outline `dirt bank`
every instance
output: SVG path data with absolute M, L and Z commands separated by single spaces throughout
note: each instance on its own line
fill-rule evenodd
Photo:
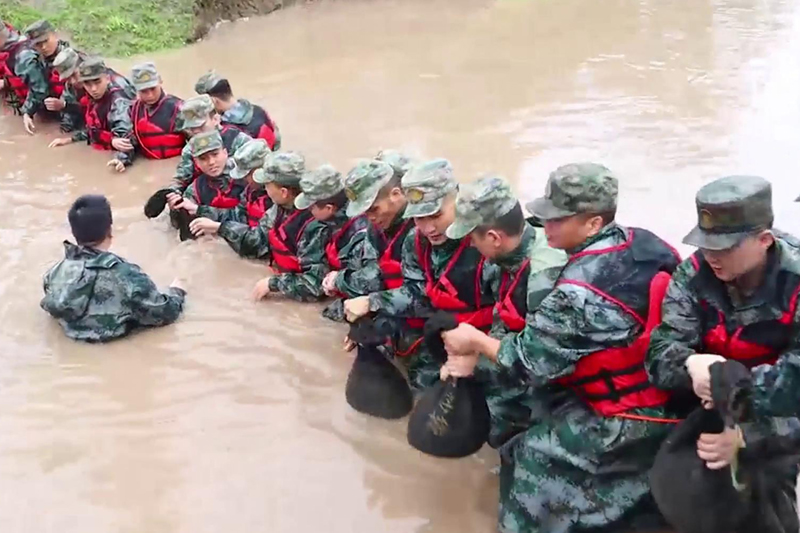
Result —
M 221 21 L 231 21 L 251 16 L 268 14 L 276 10 L 296 4 L 303 3 L 312 0 L 195 0 L 195 19 L 193 40 L 197 40 L 205 36 L 214 25 Z

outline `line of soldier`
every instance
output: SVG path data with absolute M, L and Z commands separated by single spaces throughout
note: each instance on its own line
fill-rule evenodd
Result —
M 72 134 L 53 141 L 49 146 L 56 147 L 76 142 L 86 142 L 95 149 L 113 151 L 113 157 L 107 164 L 122 173 L 139 154 L 150 159 L 164 159 L 181 156 L 188 136 L 177 117 L 183 100 L 163 90 L 161 78 L 152 62 L 133 66 L 131 81 L 106 66 L 101 58 L 87 56 L 71 47 L 67 41 L 60 40 L 54 27 L 45 19 L 31 24 L 20 34 L 10 25 L 0 21 L 0 90 L 4 103 L 21 115 L 26 132 L 35 134 L 35 117 L 59 121 L 62 132 Z M 235 98 L 228 80 L 211 71 L 200 78 L 195 87 L 197 93 L 210 95 L 222 123 L 256 138 L 264 139 L 272 149 L 280 147 L 280 131 L 264 109 L 245 100 Z
M 521 205 L 504 179 L 492 175 L 459 187 L 449 162 L 441 158 L 418 163 L 394 150 L 357 163 L 344 177 L 329 165 L 307 170 L 301 153 L 272 151 L 268 139 L 255 139 L 223 121 L 213 97 L 202 95 L 185 101 L 176 115 L 189 139 L 165 196 L 170 212 L 190 214 L 193 235 L 222 237 L 240 256 L 269 262 L 274 273 L 257 282 L 252 295 L 259 300 L 282 295 L 302 302 L 334 298 L 322 313 L 339 322 L 373 315 L 389 339 L 387 353 L 405 366 L 412 386 L 420 392 L 444 376 L 477 376 L 488 392 L 492 424 L 490 444 L 501 452 L 499 531 L 641 531 L 662 526 L 648 490 L 647 471 L 672 422 L 699 402 L 711 403 L 709 366 L 719 360 L 734 359 L 752 369 L 754 382 L 752 422 L 698 439 L 697 452 L 711 470 L 734 462 L 739 449 L 766 436 L 798 432 L 800 381 L 797 298 L 800 293 L 800 249 L 795 238 L 773 229 L 771 184 L 758 176 L 730 176 L 707 184 L 696 195 L 698 223 L 683 241 L 699 249 L 683 262 L 674 249 L 648 230 L 624 227 L 615 221 L 619 181 L 609 169 L 596 163 L 562 165 L 550 175 L 544 196 L 526 205 L 539 224 L 526 220 Z M 109 251 L 113 238 L 111 209 L 104 197 L 81 197 L 68 214 L 76 243 L 65 243 L 65 258 L 47 273 L 42 307 L 55 316 L 71 338 L 98 342 L 120 337 L 137 328 L 169 324 L 183 311 L 185 290 L 179 281 L 163 294 L 139 268 Z M 419 341 L 425 320 L 439 310 L 453 313 L 461 325 L 443 336 L 450 357 L 441 368 Z M 85 72 L 99 72 L 99 63 L 83 62 Z M 784 474 L 793 481 L 795 469 Z

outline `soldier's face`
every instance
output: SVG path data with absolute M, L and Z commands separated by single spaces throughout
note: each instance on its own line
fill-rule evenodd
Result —
M 434 245 L 440 245 L 447 241 L 446 230 L 455 220 L 455 195 L 449 195 L 444 200 L 442 207 L 438 213 L 424 217 L 416 217 L 414 220 L 418 231 L 430 241 Z
M 568 250 L 576 248 L 582 244 L 590 237 L 597 234 L 603 227 L 602 217 L 596 216 L 579 215 L 572 216 L 544 221 L 544 226 L 548 243 L 551 247 L 564 250 Z
M 218 177 L 223 173 L 228 157 L 227 149 L 221 148 L 204 153 L 196 158 L 197 163 L 203 173 L 211 177 Z
M 109 79 L 108 75 L 104 74 L 99 79 L 91 80 L 87 80 L 83 82 L 85 89 L 93 99 L 97 100 L 102 98 L 105 94 L 108 88 L 109 83 Z
M 50 57 L 56 52 L 58 45 L 58 37 L 54 32 L 50 32 L 46 40 L 34 44 L 34 48 L 41 54 L 46 57 Z
M 153 105 L 158 102 L 162 95 L 162 87 L 160 82 L 159 85 L 151 88 L 145 89 L 138 91 L 138 96 L 141 101 L 146 105 Z
M 716 251 L 701 249 L 701 252 L 711 268 L 715 276 L 723 282 L 730 283 L 758 269 L 766 263 L 767 252 L 774 242 L 774 237 L 771 232 L 766 231 L 752 237 L 748 237 L 732 248 L 726 250 Z
M 381 193 L 370 208 L 365 212 L 366 216 L 371 223 L 384 230 L 389 228 L 397 215 L 406 205 L 406 200 L 401 188 L 395 186 L 387 193 Z

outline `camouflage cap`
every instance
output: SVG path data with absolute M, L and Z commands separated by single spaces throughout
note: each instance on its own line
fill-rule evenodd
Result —
M 162 81 L 154 63 L 150 62 L 146 62 L 132 67 L 132 76 L 131 81 L 137 92 L 155 87 Z
M 342 179 L 342 175 L 331 165 L 325 164 L 312 171 L 305 173 L 300 181 L 300 186 L 302 193 L 295 198 L 295 207 L 299 209 L 306 209 L 316 202 L 331 198 L 344 189 L 344 185 Z
M 224 147 L 221 135 L 218 130 L 206 131 L 193 136 L 189 142 L 192 157 L 197 158 L 204 154 Z
M 81 62 L 78 68 L 79 81 L 81 82 L 99 79 L 102 75 L 107 73 L 107 68 L 102 58 L 98 57 L 90 57 Z
M 206 94 L 217 84 L 224 79 L 218 74 L 213 70 L 206 73 L 199 78 L 195 85 L 195 92 L 198 94 Z
M 413 159 L 397 150 L 393 150 L 381 150 L 377 155 L 375 159 L 386 163 L 392 168 L 396 177 L 401 178 L 413 167 L 415 163 Z
M 449 194 L 457 190 L 457 183 L 454 178 L 451 164 L 445 159 L 435 159 L 416 166 L 409 170 L 403 177 L 401 183 L 404 192 L 409 203 L 404 213 L 404 218 L 423 217 L 433 215 L 440 211 L 445 197 Z
M 494 175 L 485 176 L 470 184 L 462 186 L 459 190 L 456 202 L 456 219 L 446 230 L 447 237 L 451 239 L 460 239 L 472 232 L 476 227 L 491 223 L 511 211 L 519 202 L 508 183 L 504 178 Z
M 709 250 L 726 250 L 732 248 L 750 235 L 771 227 L 774 219 L 772 208 L 772 193 L 770 183 L 763 178 L 755 176 L 728 176 L 716 180 L 702 187 L 696 195 L 696 205 L 698 216 L 698 225 L 682 240 L 686 244 Z
M 46 41 L 49 37 L 50 34 L 55 32 L 55 29 L 49 21 L 42 19 L 31 24 L 25 28 L 24 33 L 30 42 L 34 44 L 40 43 Z
M 301 179 L 305 171 L 305 160 L 303 156 L 296 152 L 276 152 L 268 155 L 264 166 L 256 171 L 253 176 L 253 180 L 257 183 L 265 184 L 273 182 L 280 186 L 289 187 L 299 187 Z
M 391 180 L 393 173 L 392 167 L 387 163 L 376 160 L 363 160 L 358 162 L 354 168 L 350 170 L 344 180 L 345 191 L 349 202 L 347 209 L 347 216 L 354 217 L 363 214 L 373 205 L 382 187 Z
M 265 140 L 261 139 L 253 139 L 243 144 L 233 155 L 233 161 L 234 165 L 229 175 L 234 179 L 244 179 L 251 172 L 261 167 L 265 164 L 267 157 L 271 152 Z
M 545 196 L 527 204 L 526 207 L 533 215 L 542 220 L 549 220 L 567 217 L 582 213 L 603 213 L 617 210 L 618 180 L 609 169 L 602 165 L 593 163 L 577 163 L 561 166 L 550 174 L 546 187 Z
M 179 116 L 183 129 L 202 127 L 206 122 L 214 109 L 213 103 L 211 99 L 207 94 L 190 98 L 183 102 L 180 109 Z
M 80 62 L 80 56 L 72 47 L 67 47 L 60 51 L 56 56 L 53 62 L 53 67 L 58 74 L 61 80 L 65 80 L 74 74 L 77 69 Z

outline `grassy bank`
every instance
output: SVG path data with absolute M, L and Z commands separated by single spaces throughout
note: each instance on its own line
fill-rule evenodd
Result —
M 9 21 L 19 29 L 40 18 L 47 18 L 58 28 L 71 36 L 76 47 L 110 57 L 121 57 L 147 52 L 178 47 L 191 40 L 194 32 L 194 0 L 47 0 L 42 8 L 35 8 L 28 3 L 17 0 L 1 0 L 0 5 L 0 18 Z

